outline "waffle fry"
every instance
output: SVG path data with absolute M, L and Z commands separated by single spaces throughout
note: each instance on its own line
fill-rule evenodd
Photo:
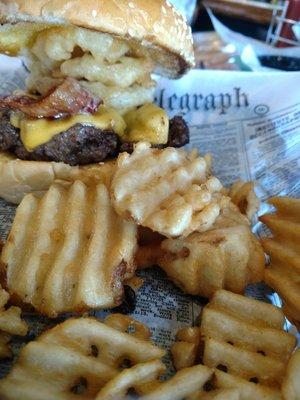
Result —
M 214 381 L 214 386 L 218 388 L 227 389 L 237 389 L 239 392 L 240 400 L 251 400 L 255 399 L 272 400 L 282 400 L 281 390 L 273 388 L 261 384 L 257 384 L 236 376 L 223 372 L 219 370 L 215 370 Z
M 156 360 L 147 363 L 139 364 L 129 369 L 125 370 L 118 375 L 107 384 L 97 395 L 96 400 L 113 400 L 117 399 L 119 400 L 126 399 L 129 390 L 133 390 L 137 393 L 142 393 L 146 386 L 149 390 L 159 384 L 158 377 L 165 372 L 165 366 L 160 361 Z
M 244 182 L 240 181 L 235 182 L 230 189 L 229 194 L 231 198 L 233 203 L 239 208 L 241 213 L 247 216 L 248 220 L 251 221 L 259 209 L 260 202 L 254 191 L 254 182 Z
M 154 390 L 142 397 L 142 400 L 155 400 L 159 399 L 170 400 L 180 400 L 191 395 L 195 392 L 202 390 L 205 384 L 211 377 L 214 371 L 202 365 L 198 365 L 193 367 L 184 369 L 178 372 L 174 377 L 167 381 L 158 385 Z
M 300 240 L 300 199 L 292 199 L 285 197 L 277 197 L 269 200 L 269 203 L 277 208 L 276 214 L 270 214 L 260 217 L 260 220 L 269 227 L 273 234 L 273 238 L 266 238 L 262 240 L 262 244 L 266 253 L 270 256 L 270 267 L 265 270 L 265 280 L 268 285 L 278 292 L 282 299 L 284 304 L 283 310 L 288 318 L 300 328 L 300 250 L 299 246 Z
M 291 358 L 287 367 L 287 372 L 282 385 L 283 399 L 286 400 L 296 400 L 300 398 L 300 382 L 299 378 L 300 374 L 300 349 L 298 349 Z
M 108 383 L 99 393 L 96 400 L 121 400 L 125 399 L 129 389 L 133 389 L 139 395 L 141 400 L 155 400 L 159 399 L 168 400 L 179 400 L 186 398 L 199 390 L 201 390 L 205 383 L 209 380 L 213 373 L 213 371 L 206 367 L 200 365 L 185 369 L 176 374 L 174 377 L 164 382 L 159 381 L 159 375 L 165 372 L 165 368 L 163 364 L 157 361 L 147 363 L 138 365 L 121 373 Z
M 190 367 L 196 364 L 200 357 L 200 353 L 199 349 L 201 337 L 201 331 L 199 327 L 186 327 L 188 328 L 183 328 L 178 331 L 176 337 L 176 341 L 171 348 L 171 352 L 173 359 L 174 366 L 177 371 L 186 368 Z
M 171 280 L 187 293 L 194 295 L 198 295 L 210 298 L 216 290 L 224 288 L 237 293 L 244 293 L 245 287 L 250 283 L 261 282 L 263 278 L 265 261 L 263 251 L 259 243 L 249 229 L 248 225 L 239 225 L 213 229 L 207 232 L 201 233 L 196 232 L 184 239 L 168 239 L 162 242 L 161 248 L 164 252 L 163 256 L 158 259 L 158 264 L 167 274 Z
M 22 321 L 20 316 L 21 312 L 20 308 L 16 307 L 11 307 L 7 309 L 4 308 L 9 299 L 9 294 L 4 290 L 0 286 L 0 358 L 7 358 L 12 356 L 12 354 L 9 345 L 11 335 L 26 336 L 28 328 L 26 322 Z
M 81 318 L 79 319 L 70 319 L 41 335 L 37 340 L 26 345 L 21 351 L 19 359 L 7 377 L 0 382 L 0 398 L 8 400 L 54 400 L 95 399 L 100 390 L 109 382 L 118 376 L 122 376 L 121 371 L 130 365 L 134 368 L 142 367 L 144 363 L 153 361 L 151 370 L 161 369 L 161 364 L 158 360 L 164 355 L 165 351 L 155 346 L 148 340 L 142 339 L 133 334 L 121 332 L 92 318 Z M 136 322 L 129 319 L 127 329 Z M 146 373 L 151 373 L 149 365 Z M 114 315 L 115 319 L 122 316 Z
M 193 231 L 205 231 L 212 226 L 219 214 L 222 203 L 226 198 L 219 193 L 224 189 L 218 179 L 214 177 L 209 177 L 210 163 L 209 158 L 200 158 L 195 150 L 189 154 L 184 151 L 173 148 L 168 148 L 163 150 L 151 149 L 150 144 L 141 142 L 136 145 L 132 155 L 124 153 L 119 156 L 115 173 L 112 183 L 112 195 L 114 206 L 118 214 L 126 218 L 134 221 L 138 224 L 149 228 L 168 237 L 186 236 Z
M 279 387 L 286 368 L 286 364 L 296 345 L 296 337 L 285 332 L 279 326 L 275 328 L 270 326 L 269 317 L 275 313 L 279 316 L 280 310 L 271 305 L 223 291 L 218 291 L 210 303 L 203 311 L 201 327 L 201 332 L 205 339 L 205 344 L 203 360 L 204 364 L 210 367 L 225 366 L 228 372 L 248 380 L 252 379 L 264 385 L 272 387 Z M 249 308 L 253 314 L 251 322 L 248 318 Z M 230 304 L 236 304 L 234 314 Z
M 128 331 L 136 337 L 146 340 L 150 340 L 151 334 L 150 330 L 148 327 L 126 315 L 118 314 L 112 314 L 107 316 L 105 320 L 105 324 L 121 332 L 127 333 Z
M 295 356 L 291 357 L 296 344 L 296 337 L 283 331 L 284 316 L 280 308 L 248 298 L 223 290 L 218 290 L 210 302 L 203 310 L 201 321 L 201 327 L 185 328 L 177 333 L 176 341 L 171 349 L 175 368 L 179 370 L 184 367 L 197 364 L 201 358 L 204 365 L 216 370 L 211 385 L 213 389 L 229 389 L 234 388 L 239 390 L 241 400 L 264 399 L 281 399 L 280 391 L 283 378 L 285 382 L 291 381 L 286 385 L 290 388 L 298 384 L 295 380 L 299 366 Z M 193 347 L 192 357 L 187 361 L 187 353 L 192 343 Z M 287 369 L 287 364 L 290 359 L 290 365 Z
M 239 225 L 244 225 L 250 228 L 250 222 L 246 216 L 242 214 L 237 206 L 230 201 L 226 203 L 224 207 L 222 207 L 219 217 L 218 217 L 213 226 L 213 228 L 220 228 L 233 227 Z
M 194 395 L 190 396 L 189 396 L 188 400 L 239 400 L 240 398 L 240 393 L 238 389 L 221 389 L 217 390 L 214 390 L 206 393 L 200 392 Z
M 18 208 L 11 232 L 3 249 L 1 260 L 2 276 L 5 276 L 7 290 L 21 301 L 32 306 L 40 312 L 52 317 L 63 312 L 112 307 L 120 304 L 123 294 L 123 280 L 132 276 L 135 270 L 134 257 L 137 239 L 137 230 L 135 225 L 120 218 L 113 210 L 106 185 L 99 184 L 94 187 L 88 187 L 80 181 L 76 181 L 73 185 L 67 188 L 53 184 L 41 200 L 31 195 L 26 196 Z

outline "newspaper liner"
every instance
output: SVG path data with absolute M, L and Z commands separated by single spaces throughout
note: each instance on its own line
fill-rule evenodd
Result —
M 176 114 L 182 114 L 189 124 L 191 132 L 191 142 L 188 148 L 197 147 L 202 155 L 208 152 L 212 152 L 214 173 L 225 185 L 229 185 L 238 179 L 257 181 L 257 191 L 262 201 L 271 196 L 284 195 L 300 198 L 299 165 L 300 143 L 300 99 L 299 95 L 300 73 L 262 73 L 203 71 L 194 70 L 179 81 L 159 80 L 156 94 L 156 102 L 166 109 L 171 117 Z M 185 295 L 170 282 L 160 270 L 156 268 L 138 273 L 145 278 L 145 283 L 138 293 L 135 311 L 131 316 L 150 326 L 155 343 L 168 349 L 175 339 L 175 335 L 179 328 L 194 325 L 204 304 L 203 299 Z M 0 56 L 0 94 L 7 94 L 14 90 L 24 87 L 25 71 L 20 61 Z M 68 316 L 62 316 L 56 320 L 50 322 L 47 318 L 28 313 L 24 315 L 30 327 L 29 333 L 26 338 L 14 338 L 12 344 L 15 359 L 22 344 L 34 339 L 44 329 L 63 321 Z M 0 199 L 0 237 L 5 238 L 9 231 L 16 208 Z M 262 284 L 247 288 L 247 294 L 258 299 L 281 305 L 279 297 Z M 0 377 L 7 373 L 14 360 L 0 362 Z M 257 236 L 263 236 L 267 233 L 258 221 L 253 228 Z M 285 329 L 296 335 L 296 329 L 287 320 Z M 174 372 L 169 357 L 165 357 L 170 373 Z M 259 213 L 264 213 L 270 209 L 264 202 Z M 90 314 L 102 318 L 107 312 Z

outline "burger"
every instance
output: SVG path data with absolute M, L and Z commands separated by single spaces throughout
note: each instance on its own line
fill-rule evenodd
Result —
M 154 74 L 178 79 L 194 65 L 194 56 L 191 30 L 183 16 L 166 0 L 1 0 L 0 5 L 0 52 L 7 55 L 22 57 L 28 72 L 26 83 L 26 91 L 0 97 L 0 196 L 15 203 L 19 202 L 26 192 L 46 190 L 54 179 L 71 180 L 81 168 L 111 160 L 123 151 L 131 151 L 134 143 L 143 140 L 157 147 L 172 146 L 179 147 L 185 145 L 189 139 L 188 127 L 182 117 L 176 116 L 170 121 L 165 111 L 153 103 L 155 87 Z

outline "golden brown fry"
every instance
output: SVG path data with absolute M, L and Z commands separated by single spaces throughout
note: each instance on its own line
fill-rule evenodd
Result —
M 39 311 L 53 317 L 62 312 L 113 307 L 121 302 L 123 294 L 123 280 L 132 276 L 135 270 L 134 257 L 137 240 L 137 230 L 135 225 L 120 218 L 113 210 L 107 188 L 102 183 L 88 188 L 82 181 L 77 181 L 68 188 L 53 184 L 41 200 L 32 195 L 26 196 L 18 208 L 13 226 L 1 256 L 2 274 L 5 278 L 8 291 L 22 301 L 32 305 Z
M 233 227 L 239 225 L 244 225 L 249 227 L 250 229 L 250 222 L 245 215 L 242 214 L 237 206 L 230 201 L 225 203 L 224 203 L 219 216 L 215 222 L 212 229 L 216 228 L 220 228 Z
M 284 305 L 283 309 L 288 317 L 299 329 L 300 323 L 300 249 L 299 245 L 300 241 L 300 200 L 286 197 L 276 197 L 269 200 L 269 203 L 277 208 L 276 213 L 262 216 L 260 220 L 270 228 L 274 238 L 266 238 L 262 239 L 262 244 L 266 253 L 270 256 L 270 265 L 265 272 L 265 280 L 268 285 L 278 292 L 283 301 Z
M 281 380 L 284 374 L 285 368 L 285 364 L 279 360 L 271 357 L 267 357 L 261 354 L 244 349 L 244 348 L 218 341 L 212 338 L 207 338 L 205 341 L 205 346 L 203 362 L 206 365 L 212 368 L 223 368 L 224 365 L 227 371 L 231 374 L 239 376 L 249 381 L 252 379 L 255 383 L 257 381 L 261 384 L 272 387 L 280 387 Z
M 130 389 L 134 389 L 136 393 L 142 394 L 145 389 L 151 390 L 152 389 L 159 385 L 158 379 L 159 375 L 163 374 L 166 368 L 160 361 L 156 360 L 146 363 L 142 363 L 137 365 L 132 368 L 125 370 L 118 375 L 107 384 L 97 395 L 96 400 L 121 400 L 126 399 L 127 394 Z
M 279 214 L 283 215 L 289 218 L 293 221 L 300 222 L 299 220 L 300 214 L 300 204 L 299 199 L 292 198 L 286 197 L 273 197 L 268 200 L 269 203 L 273 205 L 277 209 Z
M 247 216 L 248 220 L 251 221 L 259 209 L 260 202 L 254 191 L 254 182 L 244 182 L 240 181 L 235 182 L 230 189 L 229 194 L 234 204 L 237 205 L 241 213 Z
M 193 231 L 205 231 L 212 226 L 219 214 L 224 202 L 229 200 L 219 193 L 224 189 L 218 179 L 214 177 L 209 177 L 209 166 L 206 159 L 198 156 L 197 152 L 187 153 L 183 149 L 168 148 L 163 150 L 157 149 L 152 149 L 149 143 L 140 142 L 135 147 L 134 151 L 131 155 L 124 153 L 119 156 L 116 171 L 112 183 L 112 196 L 115 208 L 119 215 L 134 221 L 139 225 L 147 227 L 168 237 L 186 236 Z
M 283 330 L 284 320 L 284 316 L 281 309 L 275 306 L 262 302 L 261 301 L 257 307 L 257 302 L 250 298 L 242 296 L 223 290 L 219 290 L 210 301 L 210 305 L 212 305 L 228 314 L 239 318 L 246 321 L 254 326 L 259 326 L 269 328 L 273 328 L 279 330 Z
M 21 320 L 21 309 L 17 307 L 4 308 L 9 299 L 9 294 L 4 290 L 0 287 L 0 358 L 4 358 L 11 357 L 11 351 L 9 346 L 9 342 L 12 335 L 25 336 L 28 330 L 27 324 Z
M 238 389 L 234 388 L 235 389 L 219 389 L 207 392 L 198 392 L 197 394 L 189 396 L 187 400 L 239 400 L 240 398 L 240 393 Z
M 176 341 L 171 347 L 171 352 L 175 369 L 178 371 L 184 368 L 191 367 L 196 364 L 199 357 L 199 349 L 201 334 L 199 327 L 195 326 L 196 327 L 191 327 L 183 328 L 179 329 L 176 335 Z
M 300 349 L 295 351 L 288 364 L 286 375 L 284 379 L 282 387 L 283 397 L 284 400 L 298 400 L 300 397 L 300 378 L 299 380 L 300 374 Z
M 0 398 L 8 400 L 39 400 L 43 399 L 54 400 L 94 399 L 102 388 L 110 381 L 116 377 L 120 377 L 120 385 L 122 375 L 121 370 L 129 366 L 141 368 L 147 361 L 154 371 L 161 371 L 162 365 L 158 360 L 164 355 L 165 351 L 155 346 L 148 340 L 141 339 L 130 334 L 121 332 L 92 318 L 81 318 L 79 319 L 70 319 L 41 335 L 38 339 L 26 345 L 21 351 L 19 359 L 7 377 L 0 382 Z M 148 365 L 147 374 L 151 373 L 151 369 Z M 127 322 L 133 324 L 133 320 Z
M 240 395 L 240 400 L 251 400 L 255 399 L 272 400 L 281 400 L 282 398 L 280 390 L 263 385 L 254 383 L 228 373 L 223 372 L 217 369 L 214 376 L 214 384 L 216 388 L 220 388 L 225 389 L 234 388 L 238 390 Z
M 176 342 L 172 345 L 171 350 L 174 366 L 176 370 L 180 370 L 184 368 L 190 367 L 196 364 L 197 358 L 199 355 L 199 347 L 201 335 L 200 327 L 189 327 L 187 328 L 183 328 L 178 331 L 176 335 Z
M 213 370 L 201 365 L 183 369 L 170 379 L 164 382 L 158 379 L 166 370 L 160 359 L 166 352 L 150 343 L 147 327 L 129 317 L 118 314 L 108 316 L 103 324 L 92 318 L 70 319 L 44 333 L 36 340 L 26 345 L 21 351 L 19 359 L 7 377 L 0 382 L 0 398 L 7 400 L 73 400 L 77 399 L 88 400 L 126 400 L 129 391 L 133 389 L 139 395 L 141 400 L 180 400 L 199 393 L 205 395 L 204 386 L 213 376 Z M 221 393 L 230 395 L 232 391 L 217 391 L 215 399 L 222 400 Z M 191 332 L 186 332 L 185 336 L 192 337 Z M 238 397 L 227 398 L 236 400 Z M 137 328 L 133 332 L 132 327 Z
M 265 304 L 253 299 L 249 299 L 223 291 L 217 293 L 210 304 L 203 310 L 201 329 L 202 334 L 205 338 L 204 359 L 204 364 L 210 367 L 225 366 L 228 372 L 248 380 L 252 378 L 261 384 L 273 387 L 279 387 L 286 368 L 286 363 L 295 348 L 296 340 L 294 336 L 284 332 L 282 328 L 269 327 L 269 314 L 271 321 L 273 313 L 279 314 L 280 310 L 271 305 Z M 234 301 L 237 305 L 233 313 L 231 305 Z M 251 321 L 251 309 L 255 309 Z M 250 315 L 250 322 L 247 316 Z M 257 314 L 260 318 L 256 319 Z
M 105 324 L 121 332 L 128 333 L 138 338 L 146 340 L 150 339 L 151 335 L 150 329 L 146 326 L 138 321 L 137 321 L 126 315 L 118 314 L 110 314 L 105 319 Z
M 265 357 L 268 356 L 286 362 L 295 346 L 295 337 L 286 333 L 280 328 L 271 328 L 260 323 L 260 320 L 255 320 L 249 321 L 246 314 L 248 310 L 246 307 L 244 314 L 234 314 L 216 303 L 212 302 L 210 305 L 204 308 L 202 316 L 201 331 L 204 336 L 226 343 L 230 342 L 237 346 L 255 353 L 263 352 Z M 271 307 L 265 311 L 267 316 L 274 311 Z M 255 307 L 259 309 L 260 304 Z M 240 305 L 243 305 L 242 299 Z
M 272 305 L 248 298 L 224 290 L 218 290 L 210 302 L 204 309 L 201 316 L 201 328 L 185 328 L 179 331 L 171 351 L 176 369 L 185 368 L 186 351 L 192 343 L 196 348 L 192 349 L 197 356 L 188 360 L 190 366 L 198 363 L 203 348 L 203 364 L 216 370 L 210 385 L 211 389 L 227 389 L 234 388 L 238 390 L 241 400 L 266 399 L 270 400 L 281 399 L 280 390 L 282 381 L 286 373 L 286 367 L 296 345 L 296 338 L 283 330 L 284 315 L 280 309 Z M 198 393 L 194 399 L 202 399 Z M 291 376 L 295 376 L 297 372 L 290 372 Z M 294 363 L 291 371 L 296 371 Z
M 201 233 L 193 233 L 185 239 L 168 239 L 162 242 L 161 246 L 165 253 L 158 261 L 158 265 L 165 271 L 172 281 L 189 294 L 210 297 L 214 294 L 216 290 L 224 288 L 237 293 L 243 293 L 247 284 L 262 281 L 264 272 L 265 261 L 263 251 L 259 243 L 252 234 L 248 226 L 243 224 L 238 225 L 213 229 L 207 232 Z
M 192 394 L 197 391 L 202 390 L 204 385 L 211 377 L 214 371 L 202 365 L 198 365 L 190 368 L 186 368 L 178 372 L 174 377 L 167 381 L 158 385 L 156 389 L 142 397 L 142 400 L 155 400 L 159 399 L 168 400 L 180 400 Z
M 211 378 L 213 371 L 206 367 L 201 365 L 183 369 L 170 379 L 164 382 L 159 381 L 159 377 L 165 370 L 164 365 L 158 361 L 154 361 L 140 364 L 119 374 L 106 385 L 99 393 L 95 400 L 125 400 L 127 394 L 129 389 L 133 389 L 139 395 L 141 400 L 182 400 L 183 398 L 192 399 L 200 390 L 203 395 L 203 387 L 207 381 Z
M 175 342 L 171 348 L 171 351 L 174 362 L 174 366 L 176 370 L 180 370 L 195 365 L 195 361 L 197 356 L 198 348 L 196 344 L 188 342 Z

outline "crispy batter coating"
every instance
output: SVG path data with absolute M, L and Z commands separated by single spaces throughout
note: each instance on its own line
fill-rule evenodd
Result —
M 132 154 L 125 153 L 120 155 L 118 159 L 115 175 L 113 179 L 111 192 L 115 209 L 120 215 L 134 221 L 138 224 L 153 230 L 168 237 L 186 236 L 194 231 L 205 231 L 211 227 L 220 213 L 222 202 L 226 201 L 225 197 L 220 194 L 223 188 L 219 180 L 213 176 L 209 176 L 210 164 L 207 158 L 199 157 L 196 151 L 189 154 L 184 151 L 173 148 L 161 149 L 152 149 L 149 143 L 140 142 L 136 145 Z
M 166 272 L 170 279 L 187 293 L 197 295 L 210 298 L 217 289 L 226 289 L 238 293 L 244 293 L 246 286 L 250 283 L 259 282 L 263 280 L 265 261 L 263 250 L 260 244 L 251 231 L 247 220 L 231 202 L 221 212 L 211 230 L 204 232 L 195 232 L 186 238 L 170 239 L 163 241 L 160 248 L 162 253 L 155 261 Z M 142 254 L 140 250 L 137 260 L 141 264 Z M 146 248 L 142 251 L 146 255 Z M 159 252 L 152 252 L 153 256 Z

